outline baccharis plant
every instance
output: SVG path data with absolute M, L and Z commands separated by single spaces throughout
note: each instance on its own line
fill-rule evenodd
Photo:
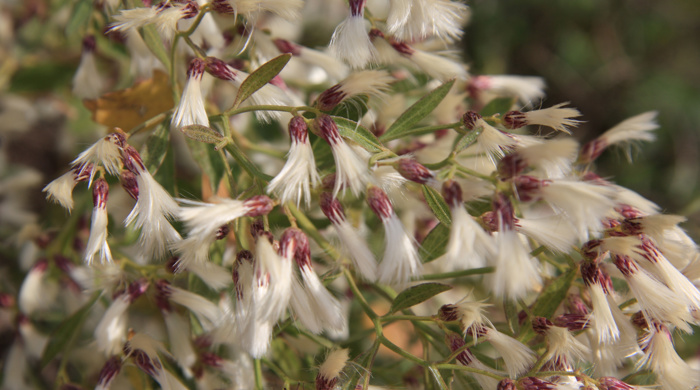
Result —
M 17 334 L 4 361 L 3 389 L 123 389 L 367 389 L 372 388 L 522 390 L 565 389 L 635 389 L 656 384 L 667 390 L 697 390 L 700 379 L 697 369 L 675 352 L 672 336 L 691 332 L 700 322 L 699 251 L 679 225 L 685 219 L 660 213 L 661 207 L 595 173 L 596 159 L 608 149 L 654 140 L 656 112 L 640 113 L 581 146 L 571 135 L 587 117 L 565 102 L 544 102 L 544 81 L 537 77 L 474 75 L 451 51 L 469 17 L 468 5 L 458 0 L 354 0 L 342 1 L 252 0 L 138 1 L 82 1 L 92 15 L 72 93 L 81 98 L 98 98 L 113 82 L 100 72 L 101 52 L 124 52 L 134 81 L 166 73 L 174 105 L 130 128 L 109 127 L 44 189 L 48 200 L 64 207 L 63 219 L 38 228 L 28 271 L 17 293 L 2 295 L 2 312 L 16 316 Z M 326 38 L 328 48 L 305 47 L 301 29 L 313 29 L 322 9 L 338 25 Z

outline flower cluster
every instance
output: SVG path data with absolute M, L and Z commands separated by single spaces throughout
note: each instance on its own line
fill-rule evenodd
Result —
M 535 77 L 475 75 L 450 53 L 436 51 L 459 40 L 470 9 L 459 0 L 351 0 L 328 6 L 340 14 L 326 51 L 306 47 L 300 33 L 309 10 L 301 0 L 144 1 L 139 8 L 111 0 L 94 3 L 110 41 L 86 36 L 73 90 L 77 97 L 95 99 L 103 92 L 95 52 L 116 47 L 130 54 L 132 76 L 140 78 L 165 70 L 172 84 L 173 106 L 126 132 L 116 127 L 76 157 L 69 171 L 45 186 L 46 198 L 71 213 L 60 233 L 37 235 L 35 257 L 15 301 L 1 294 L 1 310 L 17 314 L 18 337 L 11 347 L 3 379 L 6 388 L 30 388 L 28 363 L 39 356 L 58 371 L 56 382 L 66 388 L 160 387 L 164 389 L 367 388 L 378 386 L 409 388 L 556 389 L 633 389 L 655 383 L 669 389 L 696 390 L 700 375 L 674 348 L 673 336 L 690 333 L 700 322 L 700 251 L 679 225 L 683 217 L 660 214 L 660 206 L 594 173 L 596 160 L 607 148 L 654 140 L 655 111 L 625 120 L 582 146 L 570 136 L 582 122 L 583 113 L 563 102 L 541 108 L 545 82 Z M 65 318 L 50 338 L 34 326 Z M 84 223 L 90 200 L 73 192 L 92 193 L 91 223 Z M 412 330 L 396 331 L 393 323 L 412 324 Z M 644 377 L 624 374 L 644 370 L 654 375 Z M 405 361 L 397 365 L 387 349 Z M 59 283 L 72 287 L 59 294 Z

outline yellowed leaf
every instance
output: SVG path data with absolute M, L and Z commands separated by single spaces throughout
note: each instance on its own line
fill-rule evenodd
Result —
M 152 78 L 138 82 L 130 88 L 105 94 L 94 100 L 85 100 L 84 104 L 93 114 L 92 119 L 96 122 L 111 127 L 118 127 L 128 130 L 157 115 L 172 108 L 174 104 L 167 74 L 163 72 L 156 70 Z

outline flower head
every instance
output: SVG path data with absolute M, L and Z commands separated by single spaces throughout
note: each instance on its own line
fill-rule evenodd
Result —
M 376 49 L 374 48 L 365 28 L 364 13 L 364 8 L 366 0 L 349 0 L 350 11 L 350 15 L 336 27 L 330 42 L 329 47 L 330 51 L 338 58 L 345 61 L 353 68 L 361 68 L 374 61 L 376 54 Z
M 204 61 L 198 58 L 194 58 L 190 63 L 187 73 L 187 79 L 180 102 L 172 117 L 171 126 L 179 129 L 191 125 L 200 125 L 209 127 L 209 120 L 204 106 L 204 102 L 201 91 L 201 84 L 206 65 Z
M 311 197 L 310 192 L 310 188 L 317 186 L 320 181 L 320 177 L 317 171 L 312 149 L 308 137 L 308 129 L 304 118 L 295 115 L 289 123 L 289 132 L 291 140 L 291 146 L 287 157 L 287 161 L 282 169 L 274 179 L 269 182 L 267 189 L 267 193 L 275 193 L 280 199 L 282 203 L 291 201 L 299 205 L 302 199 L 305 199 L 306 206 L 309 207 Z

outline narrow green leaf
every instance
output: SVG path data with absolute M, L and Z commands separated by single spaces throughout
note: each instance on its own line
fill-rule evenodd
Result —
M 357 122 L 367 113 L 368 109 L 368 104 L 369 97 L 365 95 L 360 96 L 355 98 L 338 105 L 330 112 L 330 116 L 335 116 L 345 118 L 355 122 Z
M 186 126 L 181 129 L 185 136 L 193 140 L 205 143 L 214 144 L 218 144 L 224 141 L 224 137 L 220 133 L 213 129 L 209 127 L 196 124 Z
M 428 367 L 436 382 L 440 390 L 448 390 L 448 387 L 439 371 L 436 367 L 432 366 Z
M 403 310 L 425 301 L 430 298 L 438 294 L 451 289 L 451 286 L 439 283 L 434 283 L 424 283 L 409 288 L 401 292 L 394 300 L 391 307 L 390 313 L 392 313 Z
M 426 263 L 434 260 L 441 256 L 445 253 L 445 249 L 448 242 L 450 229 L 441 223 L 434 227 L 422 242 L 421 251 L 423 257 L 422 262 Z
M 236 144 L 232 143 L 226 145 L 226 149 L 236 161 L 239 164 L 252 176 L 256 178 L 260 179 L 268 183 L 273 177 L 264 173 L 259 170 L 255 164 L 251 162 L 245 154 L 240 150 Z
M 429 206 L 440 222 L 445 225 L 450 226 L 451 224 L 451 214 L 448 206 L 441 194 L 433 188 L 423 184 L 422 188 L 424 197 Z
M 141 28 L 141 34 L 146 44 L 151 51 L 165 67 L 165 69 L 170 69 L 170 60 L 168 55 L 165 49 L 161 38 L 153 24 L 148 24 Z
M 353 121 L 340 117 L 331 117 L 337 125 L 340 135 L 357 143 L 368 151 L 375 153 L 382 151 L 382 145 L 373 133 L 372 133 L 366 128 Z
M 330 171 L 334 168 L 335 164 L 331 149 L 327 142 L 320 137 L 314 135 L 310 133 L 309 136 L 310 140 L 313 139 L 311 143 L 317 168 L 320 172 Z
M 437 106 L 445 97 L 454 83 L 454 79 L 443 84 L 432 91 L 416 102 L 403 113 L 399 117 L 379 139 L 384 142 L 403 137 L 406 132 L 415 124 L 424 118 L 437 107 Z
M 504 310 L 506 317 L 507 323 L 511 332 L 514 336 L 516 333 L 516 329 L 519 329 L 518 309 L 515 301 L 504 299 Z
M 43 352 L 41 362 L 42 369 L 55 358 L 60 352 L 67 352 L 65 349 L 73 342 L 82 328 L 83 324 L 87 318 L 90 310 L 100 296 L 100 292 L 96 292 L 92 297 L 83 307 L 62 322 L 53 332 Z
M 142 158 L 147 169 L 153 174 L 155 174 L 165 158 L 168 150 L 170 135 L 169 127 L 166 121 L 155 127 L 141 151 Z
M 510 110 L 514 103 L 515 103 L 515 99 L 511 97 L 505 97 L 501 98 L 497 98 L 492 100 L 478 113 L 482 116 L 491 116 L 498 113 L 503 114 Z
M 481 133 L 481 130 L 474 129 L 463 135 L 456 141 L 454 148 L 455 153 L 458 153 L 475 143 L 478 137 Z
M 80 35 L 86 31 L 92 11 L 94 2 L 90 0 L 80 0 L 75 5 L 71 13 L 70 19 L 66 25 L 65 34 L 67 37 L 71 37 L 75 35 Z
M 261 66 L 251 73 L 243 82 L 240 87 L 234 102 L 232 109 L 236 108 L 251 95 L 261 88 L 276 76 L 286 65 L 291 58 L 291 54 L 287 53 L 274 58 Z
M 215 147 L 203 143 L 188 139 L 187 143 L 190 149 L 192 156 L 199 166 L 203 173 L 209 177 L 213 193 L 216 193 L 218 185 L 225 174 L 225 165 L 220 154 L 213 148 Z
M 550 280 L 537 298 L 533 308 L 533 314 L 540 317 L 551 318 L 559 306 L 567 297 L 567 293 L 577 274 L 577 267 L 571 267 L 567 272 L 557 277 Z

